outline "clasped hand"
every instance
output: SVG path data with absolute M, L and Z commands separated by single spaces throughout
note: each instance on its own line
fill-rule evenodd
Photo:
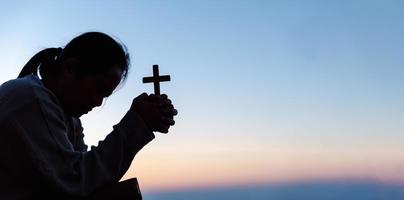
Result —
M 150 130 L 159 132 L 164 133 L 168 133 L 169 127 L 175 125 L 174 116 L 178 114 L 177 110 L 174 107 L 171 101 L 166 94 L 158 95 L 153 95 L 155 94 L 147 95 L 145 92 L 137 97 L 133 100 L 132 105 L 130 109 L 139 114 L 146 124 Z

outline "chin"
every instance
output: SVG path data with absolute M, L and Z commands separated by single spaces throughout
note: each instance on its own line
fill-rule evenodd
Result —
M 88 113 L 81 113 L 83 114 L 78 114 L 74 117 L 79 118 L 84 115 Z
M 81 116 L 89 113 L 91 111 L 84 111 L 86 112 L 82 112 L 78 114 L 77 113 L 77 117 L 81 117 Z
M 68 114 L 73 117 L 79 118 L 83 115 L 88 114 L 92 109 L 87 108 L 85 109 L 80 109 L 73 111 L 72 111 L 69 113 Z
M 83 115 L 89 113 L 87 112 L 74 112 L 76 113 L 71 113 L 70 116 L 77 118 L 79 118 Z

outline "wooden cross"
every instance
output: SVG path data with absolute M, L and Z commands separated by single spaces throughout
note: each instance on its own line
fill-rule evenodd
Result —
M 143 83 L 149 83 L 153 82 L 154 84 L 154 91 L 155 95 L 160 95 L 160 82 L 169 81 L 170 81 L 170 76 L 168 75 L 159 76 L 159 70 L 158 65 L 153 65 L 153 76 L 151 77 L 144 77 L 143 79 Z

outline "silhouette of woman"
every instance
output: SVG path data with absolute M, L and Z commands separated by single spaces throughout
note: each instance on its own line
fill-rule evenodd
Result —
M 83 140 L 84 135 L 79 117 L 102 104 L 104 98 L 110 96 L 117 86 L 126 79 L 129 69 L 129 56 L 124 45 L 119 43 L 108 35 L 98 32 L 87 32 L 73 39 L 63 48 L 49 48 L 41 51 L 31 58 L 21 71 L 17 79 L 8 81 L 0 86 L 0 199 L 67 198 L 87 198 L 107 186 L 116 185 L 129 167 L 136 153 L 155 137 L 153 132 L 167 133 L 170 126 L 174 125 L 173 117 L 178 113 L 166 95 L 150 95 L 143 93 L 134 99 L 130 108 L 120 122 L 113 127 L 113 131 L 95 147 L 88 150 Z

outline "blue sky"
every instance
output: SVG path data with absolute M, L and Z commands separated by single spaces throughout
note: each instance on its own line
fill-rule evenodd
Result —
M 111 96 L 102 107 L 82 119 L 88 144 L 95 144 L 104 137 L 125 113 L 134 97 L 142 92 L 152 92 L 152 85 L 142 85 L 141 77 L 152 75 L 152 64 L 159 64 L 161 74 L 171 74 L 172 82 L 162 84 L 162 91 L 169 95 L 178 109 L 177 125 L 172 128 L 169 136 L 161 135 L 140 153 L 127 176 L 136 176 L 142 179 L 146 189 L 162 189 L 178 187 L 236 184 L 291 182 L 303 180 L 365 178 L 389 182 L 404 182 L 404 122 L 404 92 L 404 55 L 404 1 L 268 1 L 192 1 L 0 1 L 0 45 L 0 63 L 3 71 L 0 75 L 0 80 L 5 81 L 16 77 L 22 67 L 33 54 L 46 47 L 63 46 L 76 35 L 88 31 L 101 31 L 115 36 L 128 47 L 132 60 L 132 69 L 125 85 Z M 167 178 L 180 177 L 177 184 L 157 180 L 159 176 Z

